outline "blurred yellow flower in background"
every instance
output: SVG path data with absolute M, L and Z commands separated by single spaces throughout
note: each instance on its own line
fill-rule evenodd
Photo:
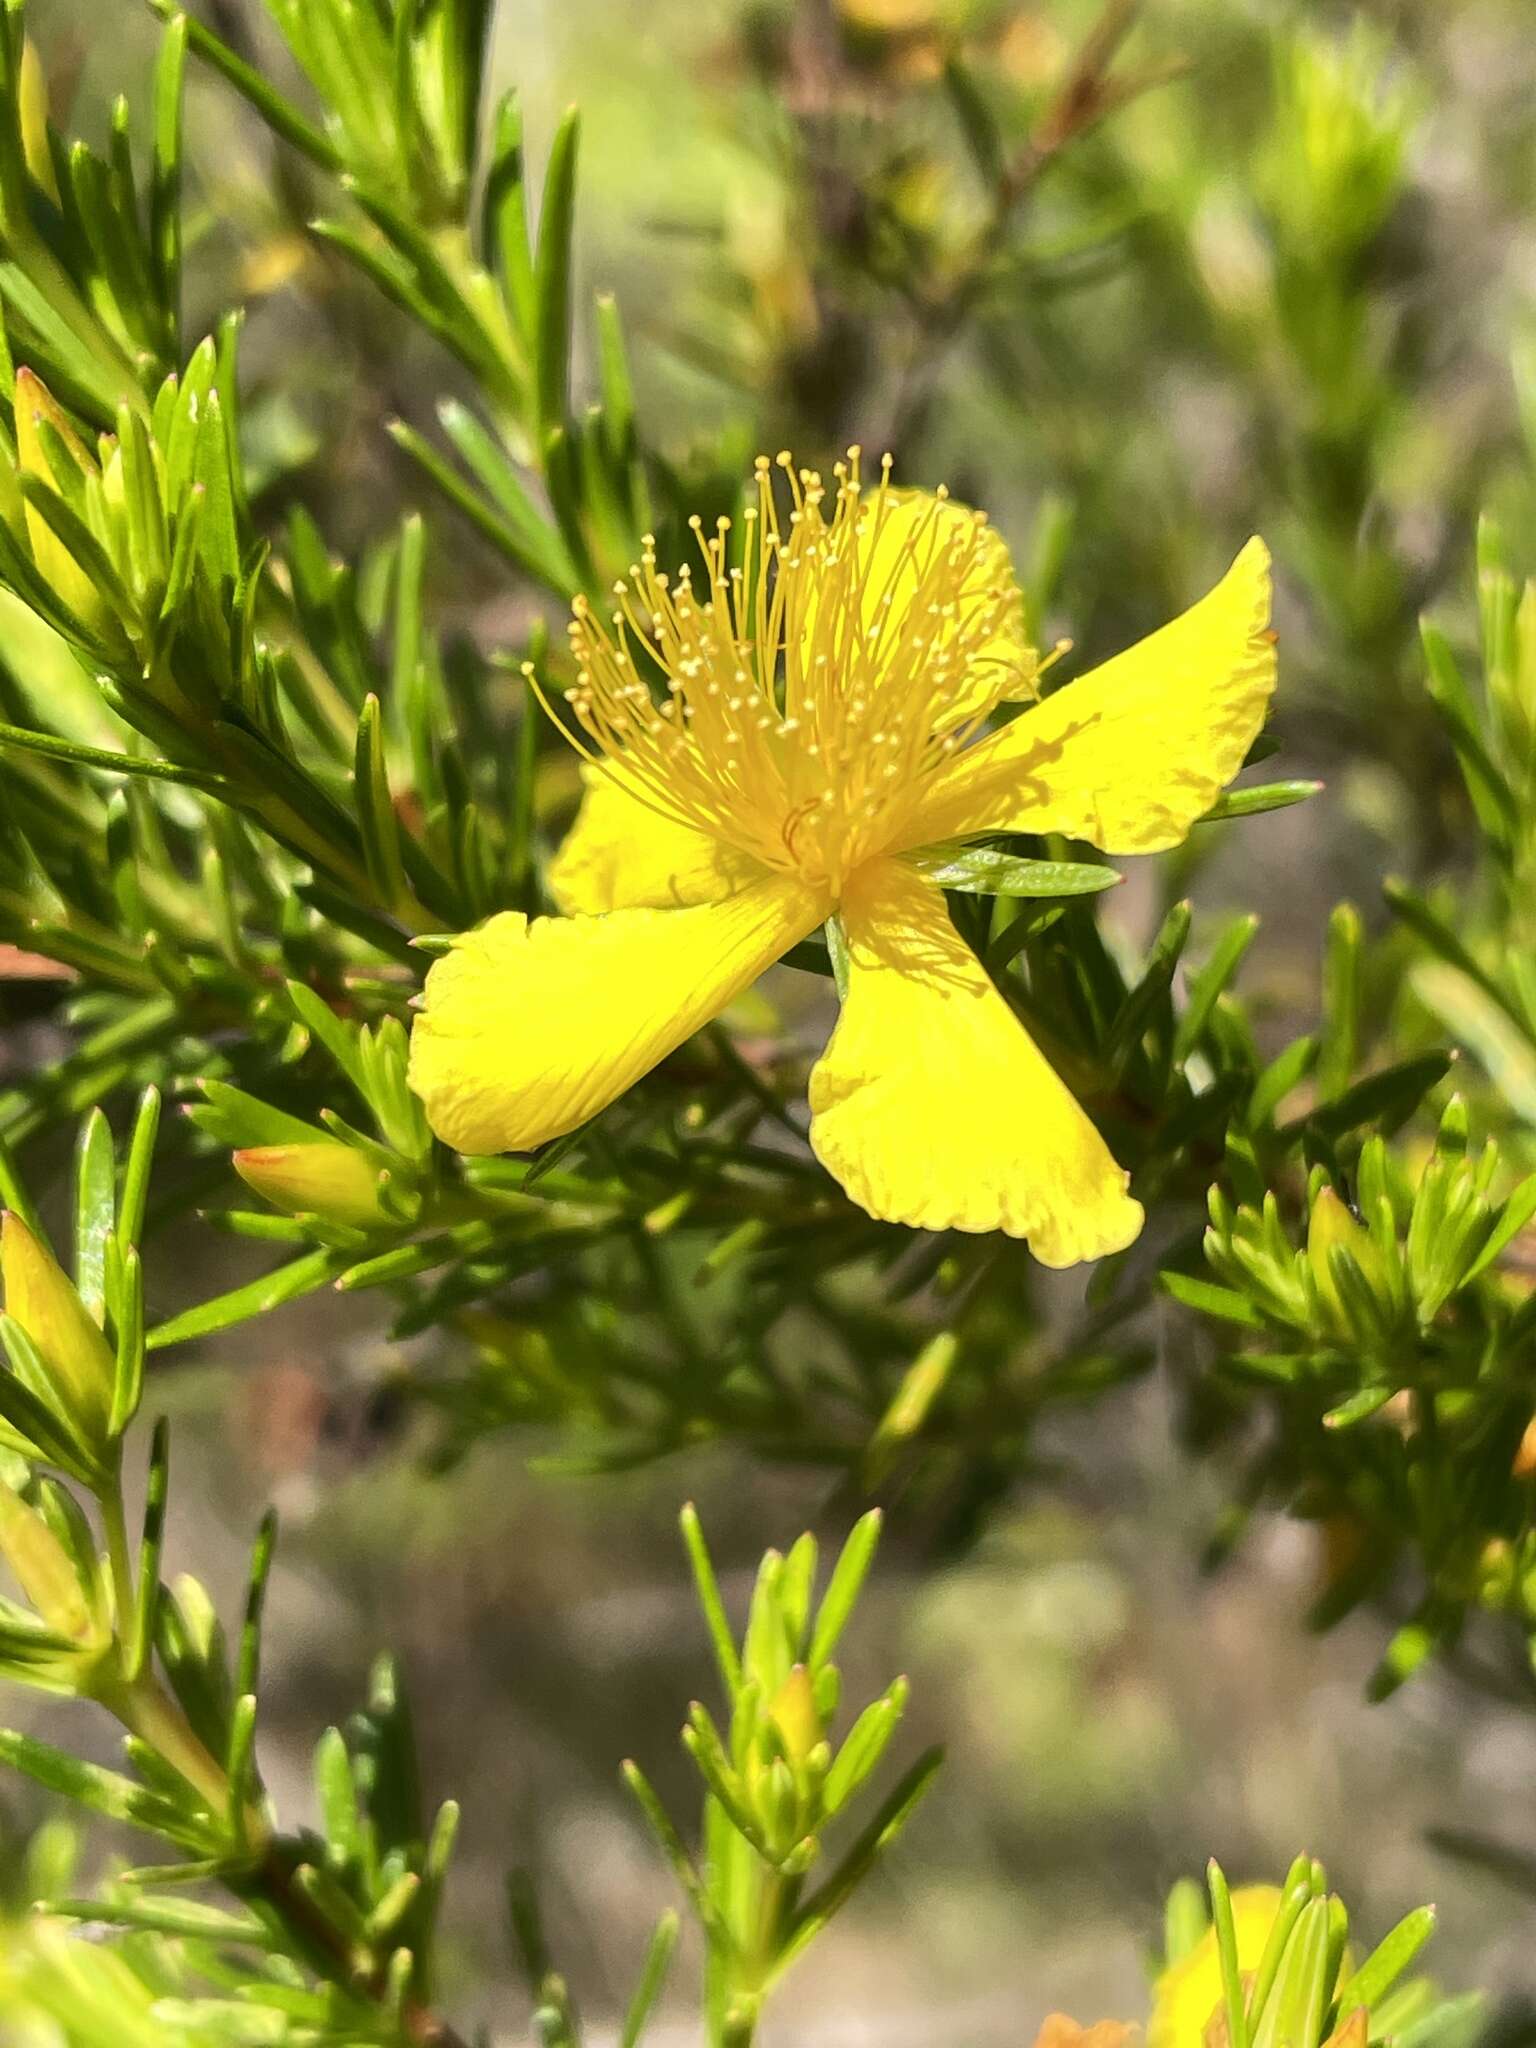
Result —
M 1147 2048 L 1205 2048 L 1207 2026 L 1223 2004 L 1223 1987 L 1216 1931 L 1212 1927 L 1188 1953 L 1164 1971 L 1157 1981 L 1147 2035 Z M 1276 1886 L 1255 1885 L 1234 1889 L 1231 1898 L 1239 1970 L 1245 1978 L 1257 1971 L 1282 1904 L 1282 1889 Z
M 1123 854 L 1176 846 L 1239 768 L 1263 721 L 1275 677 L 1267 550 L 1252 540 L 1219 585 L 1182 617 L 987 736 L 982 729 L 999 705 L 1035 699 L 1040 670 L 1008 552 L 983 515 L 936 495 L 862 483 L 856 449 L 828 486 L 781 455 L 792 504 L 782 521 L 766 457 L 734 551 L 730 521 L 698 536 L 705 574 L 661 572 L 650 540 L 607 625 L 580 599 L 570 628 L 577 680 L 565 697 L 590 769 L 587 800 L 551 876 L 565 919 L 503 913 L 461 939 L 432 970 L 413 1035 L 411 1077 L 439 1137 L 468 1154 L 524 1149 L 564 1134 L 598 1113 L 834 914 L 846 939 L 847 973 L 840 1021 L 810 1080 L 811 1145 L 829 1171 L 870 1215 L 906 1225 L 1020 1235 L 1044 1263 L 1061 1267 L 1124 1248 L 1142 1225 L 1123 1169 L 950 921 L 942 891 L 913 858 L 925 849 L 999 833 L 1062 833 Z
M 1104 2020 L 1085 2026 L 1061 2013 L 1052 2013 L 1042 2022 L 1033 2048 L 1125 2048 L 1135 2032 L 1134 2028 L 1124 2023 L 1112 2020 Z

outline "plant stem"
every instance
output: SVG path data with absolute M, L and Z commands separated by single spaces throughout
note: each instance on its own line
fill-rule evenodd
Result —
M 168 1695 L 156 1677 L 145 1674 L 118 1695 L 108 1697 L 105 1702 L 129 1730 L 165 1760 L 197 1791 L 215 1815 L 224 1816 L 229 1805 L 230 1783 L 226 1772 L 197 1736 L 179 1705 Z
M 294 1879 L 305 1858 L 301 1844 L 280 1838 L 271 1842 L 243 1891 L 260 1895 L 274 1908 L 308 1954 L 318 1971 L 368 1998 L 377 1998 L 383 1990 L 384 1967 L 372 1956 L 360 1958 L 346 1936 Z M 402 2018 L 406 2040 L 415 2048 L 467 2048 L 462 2036 L 441 2016 L 414 1999 L 406 2002 Z
M 101 1498 L 100 1505 L 113 1591 L 118 1640 L 132 1640 L 136 1632 L 137 1612 L 137 1596 L 128 1543 L 125 1513 L 121 1490 L 120 1462 Z
M 266 1899 L 311 1955 L 318 1970 L 370 1998 L 381 1995 L 384 1970 L 372 1954 L 360 1956 L 346 1937 L 294 1880 L 305 1856 L 299 1843 L 269 1836 L 259 1814 L 247 1815 L 247 1829 L 259 1847 L 259 1859 L 250 1875 L 232 1886 L 238 1895 L 256 1894 Z M 152 1747 L 196 1789 L 216 1815 L 229 1807 L 229 1777 L 196 1735 L 179 1706 L 154 1677 L 146 1677 L 106 1702 L 133 1733 Z M 445 2020 L 413 2000 L 402 2015 L 407 2039 L 414 2048 L 466 2048 L 461 2038 Z

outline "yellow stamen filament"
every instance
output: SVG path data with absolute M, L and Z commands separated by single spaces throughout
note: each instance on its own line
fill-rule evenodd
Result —
M 711 535 L 693 520 L 702 568 L 663 572 L 650 536 L 628 577 L 615 586 L 615 608 L 607 625 L 579 598 L 570 631 L 577 676 L 566 700 L 599 765 L 653 811 L 733 844 L 770 867 L 837 889 L 862 862 L 898 846 L 928 778 L 970 739 L 1020 674 L 1020 663 L 996 651 L 1018 601 L 982 513 L 961 515 L 941 491 L 891 539 L 887 526 L 903 496 L 892 489 L 888 456 L 872 489 L 861 484 L 859 449 L 834 467 L 831 497 L 818 472 L 795 469 L 787 455 L 756 464 L 756 502 L 742 513 L 739 534 L 722 518 Z M 782 518 L 774 489 L 775 465 L 786 478 L 787 510 Z

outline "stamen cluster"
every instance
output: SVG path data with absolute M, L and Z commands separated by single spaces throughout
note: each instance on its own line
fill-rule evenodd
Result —
M 900 846 L 927 779 L 970 738 L 1003 695 L 1033 695 L 1034 665 L 1017 630 L 1018 593 L 985 515 L 956 507 L 943 491 L 923 499 L 891 487 L 889 456 L 873 489 L 861 485 L 859 449 L 834 467 L 831 500 L 819 472 L 794 467 L 788 453 L 756 461 L 756 502 L 708 535 L 694 518 L 704 575 L 685 565 L 673 576 L 657 567 L 654 537 L 645 537 L 641 559 L 613 589 L 617 602 L 607 626 L 578 598 L 570 631 L 577 676 L 565 700 L 591 746 L 580 749 L 653 811 L 733 844 L 769 866 L 836 889 L 862 861 Z M 774 490 L 774 467 L 786 478 L 789 507 L 782 521 Z

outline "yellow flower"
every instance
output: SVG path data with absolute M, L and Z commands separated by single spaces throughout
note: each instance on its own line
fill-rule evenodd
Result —
M 1211 1928 L 1188 1954 L 1165 1970 L 1155 1986 L 1153 2010 L 1147 2031 L 1147 2048 L 1205 2048 L 1208 2024 L 1224 2002 L 1221 1967 L 1215 1931 Z M 1257 1972 L 1283 1899 L 1279 1887 L 1256 1885 L 1239 1888 L 1231 1894 L 1239 1972 L 1247 1979 Z
M 735 551 L 728 521 L 699 539 L 704 574 L 660 572 L 649 540 L 607 626 L 579 599 L 571 629 L 577 681 L 565 696 L 587 761 L 588 796 L 551 876 L 565 918 L 498 914 L 433 967 L 412 1039 L 411 1077 L 439 1137 L 468 1154 L 531 1148 L 572 1129 L 604 1108 L 835 912 L 847 938 L 850 971 L 840 1021 L 810 1080 L 811 1145 L 852 1198 L 877 1218 L 931 1229 L 1000 1230 L 1029 1239 L 1037 1258 L 1059 1267 L 1121 1249 L 1137 1235 L 1143 1215 L 1102 1139 L 953 927 L 941 892 L 909 857 L 927 847 L 993 833 L 1066 833 L 1118 854 L 1175 846 L 1237 770 L 1262 723 L 1275 676 L 1267 552 L 1255 539 L 1212 593 L 1173 623 L 986 737 L 982 727 L 999 704 L 1035 698 L 1039 669 L 1007 551 L 983 516 L 936 495 L 861 484 L 854 450 L 829 495 L 815 472 L 787 470 L 793 509 L 781 520 L 765 458 Z

